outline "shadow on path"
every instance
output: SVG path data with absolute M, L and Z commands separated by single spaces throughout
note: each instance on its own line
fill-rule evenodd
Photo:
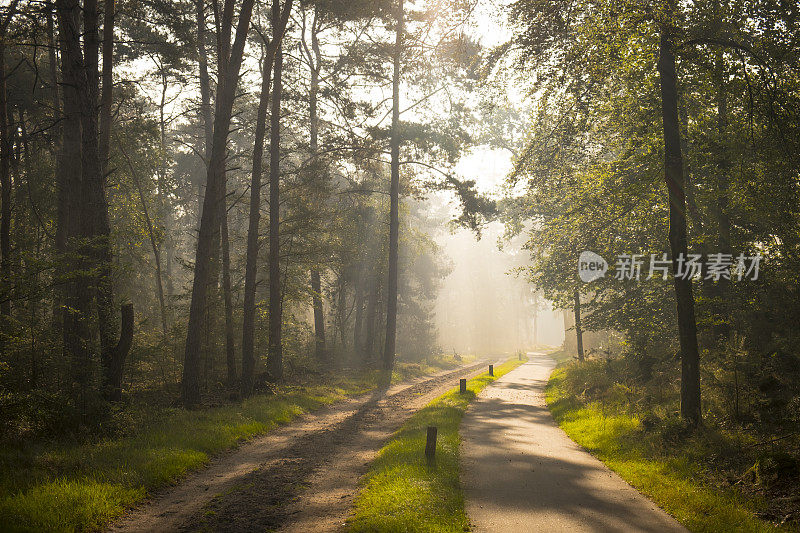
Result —
M 490 385 L 470 408 L 462 424 L 462 478 L 467 501 L 467 511 L 475 531 L 509 532 L 530 531 L 620 531 L 657 532 L 686 531 L 683 527 L 570 439 L 557 427 L 545 403 L 544 388 L 555 363 L 546 356 L 531 354 L 532 360 Z
M 298 436 L 270 460 L 240 479 L 232 489 L 216 497 L 188 522 L 181 527 L 182 531 L 238 532 L 243 531 L 312 531 L 316 533 L 338 530 L 346 517 L 357 489 L 357 481 L 366 471 L 368 464 L 388 437 L 414 412 L 431 398 L 457 385 L 454 375 L 471 375 L 483 370 L 482 362 L 413 385 L 395 393 L 379 390 L 346 417 L 321 429 Z
M 166 489 L 128 513 L 108 530 L 116 532 L 134 532 L 203 530 L 216 531 L 245 531 L 283 528 L 289 532 L 295 523 L 301 531 L 334 531 L 345 518 L 361 472 L 382 443 L 415 407 L 416 403 L 430 395 L 456 386 L 458 378 L 480 372 L 486 363 L 480 362 L 453 369 L 333 404 L 272 430 L 212 459 L 208 466 L 189 475 L 177 485 Z

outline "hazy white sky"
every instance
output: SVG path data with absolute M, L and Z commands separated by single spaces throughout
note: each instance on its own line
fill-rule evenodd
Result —
M 538 298 L 526 280 L 510 273 L 513 268 L 528 265 L 528 252 L 519 249 L 524 236 L 517 242 L 504 244 L 503 250 L 498 247 L 498 240 L 502 234 L 502 226 L 495 222 L 485 232 L 480 242 L 470 231 L 462 229 L 450 234 L 439 235 L 438 242 L 453 262 L 453 271 L 444 281 L 436 309 L 440 341 L 445 351 L 473 352 L 502 351 L 508 352 L 529 348 L 536 344 L 561 345 L 565 335 L 562 312 L 552 310 L 550 303 Z M 481 193 L 497 196 L 513 165 L 511 153 L 507 150 L 478 146 L 463 155 L 455 167 L 456 174 L 463 179 L 472 179 Z M 503 24 L 504 17 L 501 6 L 507 4 L 507 0 L 484 0 L 479 5 L 472 28 L 473 35 L 479 38 L 484 46 L 493 47 L 508 41 L 511 32 Z M 515 87 L 507 87 L 509 100 L 516 102 L 522 101 L 521 93 Z
M 512 168 L 511 154 L 506 150 L 480 146 L 461 157 L 455 168 L 456 173 L 465 178 L 474 179 L 479 190 L 485 194 L 495 192 L 502 183 Z

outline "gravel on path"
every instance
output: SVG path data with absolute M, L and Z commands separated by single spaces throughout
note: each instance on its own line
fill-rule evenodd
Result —
M 191 474 L 179 484 L 160 493 L 146 503 L 130 512 L 109 530 L 117 532 L 226 531 L 259 531 L 272 530 L 325 532 L 340 529 L 352 505 L 359 480 L 383 443 L 412 414 L 431 400 L 458 385 L 458 377 L 470 377 L 485 370 L 486 360 L 394 386 L 389 389 L 343 401 L 305 416 L 294 422 L 276 429 L 212 460 L 209 466 Z

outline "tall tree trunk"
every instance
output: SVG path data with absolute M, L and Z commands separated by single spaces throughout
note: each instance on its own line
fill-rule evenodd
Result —
M 60 100 L 58 82 L 58 64 L 56 50 L 57 43 L 56 42 L 54 22 L 54 8 L 52 0 L 48 0 L 46 6 L 47 22 L 46 20 L 48 48 L 48 68 L 51 87 L 52 111 L 55 124 L 54 126 L 53 143 L 56 147 L 56 153 L 58 153 L 60 126 L 59 128 L 58 122 L 60 111 Z
M 204 154 L 206 167 L 208 166 L 210 158 L 213 141 L 213 111 L 211 103 L 211 96 L 210 79 L 206 46 L 206 22 L 204 8 L 204 0 L 195 0 L 198 47 L 198 57 L 199 79 L 201 98 L 201 115 L 203 120 L 204 130 Z
M 181 389 L 183 404 L 190 406 L 198 404 L 200 400 L 200 358 L 201 336 L 207 297 L 214 233 L 218 230 L 221 205 L 219 201 L 222 194 L 227 154 L 227 143 L 234 99 L 238 82 L 243 53 L 253 8 L 254 0 L 243 0 L 230 57 L 226 61 L 219 60 L 226 68 L 220 70 L 217 93 L 211 156 L 208 166 L 206 193 L 204 197 L 197 247 L 186 343 Z M 222 32 L 229 41 L 233 21 L 231 17 L 226 17 L 221 23 Z M 233 0 L 226 0 L 226 13 L 228 4 L 233 4 Z
M 386 333 L 384 352 L 382 362 L 382 370 L 386 373 L 384 381 L 391 373 L 395 360 L 398 287 L 399 233 L 399 214 L 400 128 L 399 120 L 400 112 L 400 74 L 404 17 L 403 0 L 398 0 L 396 19 L 396 38 L 393 59 L 392 98 L 391 159 L 389 246 L 388 265 L 387 300 Z
M 108 209 L 104 191 L 104 181 L 103 166 L 99 146 L 99 127 L 97 113 L 97 105 L 100 93 L 98 11 L 97 0 L 85 0 L 83 5 L 84 23 L 84 67 L 86 84 L 80 94 L 81 100 L 83 175 L 83 188 L 82 193 L 86 204 L 81 216 L 87 226 L 83 234 L 91 239 L 89 252 L 96 264 L 98 272 L 95 282 L 97 321 L 100 339 L 101 357 L 105 386 L 104 394 L 108 397 L 117 396 L 112 383 L 112 360 L 115 343 L 115 319 L 113 305 L 112 262 Z
M 273 84 L 270 123 L 270 191 L 269 212 L 270 216 L 269 231 L 269 336 L 267 370 L 271 378 L 275 380 L 282 380 L 283 373 L 282 350 L 282 306 L 280 258 L 280 122 L 282 87 L 282 48 L 279 43 L 276 54 L 274 64 Z
M 318 157 L 319 118 L 318 111 L 319 77 L 321 66 L 321 56 L 317 34 L 318 28 L 318 14 L 315 8 L 311 31 L 312 50 L 307 52 L 311 68 L 310 77 L 309 100 L 310 147 L 312 162 L 312 168 L 317 169 Z M 319 269 L 315 267 L 310 271 L 312 298 L 312 305 L 314 316 L 315 355 L 318 361 L 326 361 L 325 330 L 324 313 L 321 289 L 321 278 Z
M 693 425 L 699 424 L 701 420 L 701 402 L 699 363 L 692 280 L 678 277 L 679 257 L 687 258 L 686 204 L 678 111 L 677 75 L 673 45 L 673 30 L 665 26 L 662 30 L 658 68 L 660 78 L 665 154 L 665 180 L 669 196 L 669 239 L 673 264 L 673 276 L 676 299 L 682 368 L 681 393 L 681 411 L 683 418 Z M 669 0 L 669 6 L 673 15 L 676 8 L 675 0 Z
M 16 6 L 16 1 L 0 23 L 0 201 L 2 205 L 0 212 L 0 282 L 2 286 L 0 293 L 0 315 L 2 321 L 0 325 L 0 348 L 5 349 L 5 330 L 9 322 L 11 311 L 11 201 L 12 192 L 11 169 L 12 147 L 10 137 L 10 132 L 8 112 L 5 58 L 5 43 L 6 31 Z
M 233 309 L 230 264 L 230 257 L 228 223 L 227 208 L 222 212 L 221 227 L 222 265 L 223 290 L 225 314 L 226 367 L 227 371 L 227 383 L 229 388 L 235 387 L 236 377 L 235 346 L 234 337 Z
M 81 155 L 83 130 L 81 92 L 86 90 L 87 85 L 80 42 L 79 4 L 77 0 L 56 0 L 56 4 L 59 27 L 59 42 L 62 60 L 63 99 L 62 152 L 59 168 L 61 176 L 57 183 L 64 188 L 65 211 L 59 221 L 59 230 L 64 238 L 65 251 L 71 252 L 65 258 L 65 272 L 76 273 L 66 278 L 64 295 L 63 336 L 65 355 L 70 363 L 72 380 L 75 384 L 74 396 L 82 413 L 86 415 L 87 402 L 91 393 L 91 366 L 94 349 L 89 324 L 91 309 L 91 296 L 89 278 L 85 273 L 90 267 L 86 260 L 85 251 L 78 249 L 77 241 L 84 236 L 84 226 L 79 218 L 83 210 L 82 200 L 83 162 Z
M 262 63 L 262 84 L 256 123 L 250 193 L 249 220 L 246 256 L 242 335 L 242 367 L 241 392 L 243 396 L 249 396 L 252 391 L 255 365 L 254 348 L 257 272 L 259 244 L 259 234 L 264 143 L 266 134 L 266 121 L 269 108 L 271 76 L 278 46 L 283 36 L 291 9 L 292 1 L 287 2 L 282 14 L 275 16 L 280 7 L 279 0 L 273 0 L 273 21 L 278 22 L 273 27 L 273 37 L 271 42 L 267 45 Z
M 732 254 L 731 245 L 731 223 L 729 213 L 729 180 L 730 164 L 727 139 L 728 129 L 728 110 L 727 89 L 725 83 L 725 67 L 723 55 L 720 51 L 718 57 L 717 102 L 718 112 L 717 123 L 718 147 L 719 151 L 717 165 L 718 174 L 715 212 L 719 228 L 718 239 L 718 249 L 720 254 Z M 719 310 L 723 316 L 714 322 L 718 324 L 715 333 L 718 338 L 726 336 L 730 328 L 727 322 L 726 301 L 729 285 L 729 280 L 722 277 L 718 283 L 718 291 L 721 305 Z
M 211 93 L 206 44 L 206 23 L 204 9 L 204 0 L 197 0 L 195 4 L 196 8 L 198 60 L 201 101 L 201 113 L 203 121 L 204 137 L 203 157 L 207 168 L 210 162 L 213 140 L 214 127 L 213 122 L 213 112 L 211 106 Z M 213 342 L 215 331 L 215 315 L 212 309 L 217 300 L 217 283 L 219 276 L 219 228 L 215 228 L 212 243 L 211 261 L 209 278 L 210 284 L 207 290 L 210 294 L 204 311 L 203 322 L 203 336 L 200 350 L 204 364 L 203 369 L 204 382 L 207 382 L 212 363 L 214 352 Z M 164 81 L 161 104 L 161 129 L 162 161 L 165 149 L 164 120 L 163 116 L 166 91 L 166 79 Z M 219 73 L 224 72 L 224 56 L 218 36 L 218 59 Z M 201 217 L 205 193 L 201 185 L 199 197 Z M 224 212 L 224 190 L 223 197 L 218 200 L 221 204 Z M 231 38 L 228 33 L 225 39 Z
M 206 309 L 205 307 L 203 345 L 200 350 L 203 364 L 203 387 L 208 388 L 209 380 L 213 378 L 215 364 L 218 353 L 219 326 L 221 322 L 218 317 L 221 301 L 220 281 L 221 267 L 221 232 L 222 218 L 226 216 L 225 203 L 225 193 L 227 176 L 225 176 L 219 193 L 221 197 L 216 201 L 221 204 L 218 214 L 218 225 L 213 231 L 209 269 Z
M 201 102 L 200 107 L 200 115 L 202 120 L 204 135 L 202 154 L 207 173 L 209 167 L 213 142 L 214 125 L 213 110 L 211 100 L 211 88 L 206 40 L 207 26 L 205 15 L 205 0 L 195 0 L 195 10 L 197 30 L 198 72 Z M 171 254 L 168 252 L 167 263 L 167 275 L 168 293 L 172 294 L 172 267 Z M 203 186 L 199 185 L 198 193 L 199 204 L 198 209 L 198 228 L 202 212 L 202 207 L 204 199 Z
M 60 103 L 58 71 L 58 62 L 55 48 L 62 45 L 60 37 L 57 44 L 53 19 L 55 15 L 53 2 L 48 1 L 48 20 L 49 66 L 52 89 L 54 130 L 55 146 L 58 163 L 56 171 L 56 228 L 54 242 L 55 250 L 62 255 L 66 252 L 66 234 L 68 226 L 68 214 L 70 173 L 77 171 L 69 166 L 64 159 L 65 152 L 62 148 L 61 138 L 64 128 L 68 129 L 72 135 L 65 136 L 75 142 L 79 142 L 79 132 L 75 132 L 79 127 L 76 117 L 69 118 L 62 114 L 62 107 Z M 54 307 L 54 320 L 57 324 L 61 321 L 62 310 L 60 301 L 63 297 L 62 291 L 57 290 Z
M 359 356 L 364 357 L 359 352 L 363 343 L 363 329 L 364 307 L 364 281 L 362 277 L 364 269 L 363 265 L 359 265 L 357 275 L 354 281 L 355 285 L 354 303 L 355 307 L 355 314 L 353 336 L 353 347 L 354 355 L 358 358 Z
M 203 362 L 203 385 L 207 388 L 210 380 L 213 376 L 215 362 L 218 352 L 218 327 L 220 323 L 218 313 L 221 301 L 220 299 L 221 293 L 220 289 L 222 240 L 221 230 L 223 225 L 227 225 L 227 210 L 226 201 L 227 179 L 227 170 L 223 174 L 217 201 L 219 205 L 218 219 L 219 225 L 213 231 L 208 283 L 209 283 L 204 322 L 204 336 L 201 351 Z M 218 57 L 224 58 L 226 52 L 218 50 Z M 224 60 L 220 59 L 220 64 L 224 66 Z M 207 189 L 206 194 L 210 193 Z
M 583 333 L 581 321 L 581 311 L 580 292 L 575 289 L 574 296 L 574 315 L 575 321 L 576 343 L 578 360 L 582 362 L 585 358 L 583 342 Z
M 104 176 L 108 165 L 111 125 L 111 111 L 113 96 L 113 61 L 114 39 L 115 7 L 115 0 L 104 0 L 105 9 L 103 27 L 102 62 L 102 91 L 100 103 L 99 140 L 99 150 L 101 164 Z
M 54 124 L 53 131 L 53 140 L 54 156 L 58 162 L 56 172 L 56 228 L 54 242 L 55 251 L 60 257 L 66 252 L 65 233 L 67 228 L 66 215 L 68 207 L 67 186 L 63 181 L 66 177 L 66 173 L 63 167 L 61 144 L 61 111 L 58 75 L 58 63 L 56 51 L 56 40 L 54 18 L 54 6 L 52 0 L 48 0 L 46 7 L 47 19 L 48 59 L 48 67 L 51 86 L 52 110 Z M 59 287 L 54 291 L 53 304 L 53 325 L 55 330 L 60 330 L 62 321 L 63 287 Z
M 159 248 L 166 247 L 166 284 L 167 294 L 171 297 L 173 293 L 172 276 L 172 236 L 172 212 L 166 209 L 167 169 L 166 125 L 165 110 L 167 103 L 168 80 L 163 63 L 158 63 L 159 72 L 161 80 L 161 95 L 159 103 L 159 162 L 157 176 L 157 183 L 158 215 L 164 225 L 164 240 L 158 244 Z M 209 124 L 208 129 L 212 129 Z
M 31 188 L 31 180 L 33 175 L 30 146 L 24 114 L 21 110 L 20 115 L 20 134 L 24 160 L 28 202 L 30 206 L 29 215 L 29 228 L 36 228 L 36 242 L 34 260 L 39 262 L 45 235 L 43 231 L 44 223 L 37 210 Z M 38 316 L 39 300 L 33 297 L 29 304 L 30 357 L 30 371 L 29 386 L 30 390 L 36 390 L 38 382 L 38 349 L 36 338 L 39 323 Z M 32 281 L 32 287 L 39 287 L 40 274 L 34 267 Z
M 246 256 L 243 313 L 242 348 L 242 366 L 241 391 L 243 396 L 249 396 L 252 392 L 255 362 L 254 351 L 254 338 L 255 328 L 257 269 L 259 245 L 259 239 L 263 154 L 272 67 L 267 61 L 266 54 L 262 66 L 262 84 L 256 124 L 250 192 L 250 206 Z
M 327 362 L 328 358 L 326 348 L 324 314 L 320 271 L 317 269 L 312 269 L 310 275 L 311 279 L 312 303 L 314 318 L 315 354 L 317 360 Z
M 341 344 L 341 352 L 344 354 L 347 350 L 346 331 L 347 321 L 346 304 L 347 296 L 347 285 L 344 272 L 343 272 L 338 276 L 337 285 L 336 323 L 336 328 L 334 332 L 334 347 L 335 345 L 337 331 Z
M 375 279 L 371 286 L 367 302 L 366 317 L 366 321 L 362 352 L 363 361 L 365 366 L 371 365 L 375 360 L 374 356 L 375 344 L 375 337 L 379 306 L 379 284 L 378 279 Z
M 539 296 L 535 291 L 533 294 L 533 305 L 532 328 L 532 338 L 534 346 L 539 344 L 538 331 L 539 305 Z

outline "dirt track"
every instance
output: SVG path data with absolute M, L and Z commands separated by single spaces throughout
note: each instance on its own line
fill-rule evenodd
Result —
M 392 387 L 384 393 L 375 393 L 338 403 L 273 431 L 213 460 L 209 466 L 191 475 L 180 484 L 161 493 L 142 506 L 132 511 L 110 530 L 123 532 L 144 531 L 262 531 L 267 530 L 324 532 L 340 529 L 352 505 L 359 480 L 383 443 L 414 412 L 431 400 L 457 385 L 459 377 L 469 377 L 483 371 L 487 361 L 477 363 Z

